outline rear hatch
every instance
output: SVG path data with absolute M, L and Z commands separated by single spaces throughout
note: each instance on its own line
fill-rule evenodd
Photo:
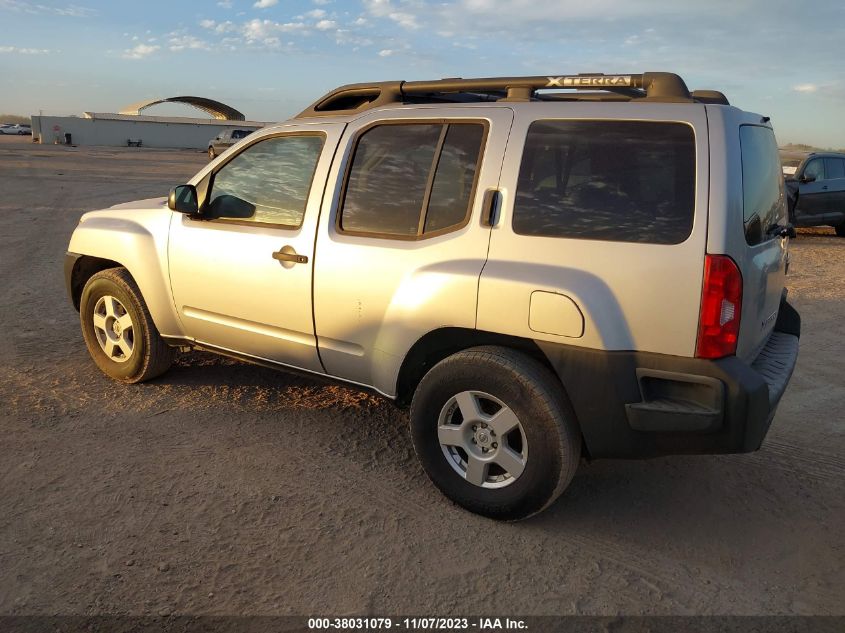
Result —
M 788 239 L 780 235 L 787 222 L 787 209 L 783 179 L 777 145 L 772 128 L 765 124 L 739 124 L 738 131 L 741 154 L 742 196 L 742 240 L 736 239 L 731 240 L 735 246 L 730 254 L 737 260 L 743 279 L 743 298 L 737 355 L 747 361 L 753 360 L 766 342 L 775 324 L 785 284 Z

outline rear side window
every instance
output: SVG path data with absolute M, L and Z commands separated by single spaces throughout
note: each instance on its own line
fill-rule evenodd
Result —
M 840 179 L 845 178 L 845 160 L 838 158 L 825 158 L 825 179 Z
M 742 159 L 743 211 L 746 241 L 751 245 L 757 244 L 765 240 L 771 228 L 781 222 L 786 210 L 783 180 L 777 144 L 772 129 L 760 126 L 745 125 L 740 127 L 740 136 Z
M 513 219 L 513 229 L 517 234 L 615 241 L 672 244 L 683 242 L 691 232 L 694 214 L 695 176 L 695 140 L 692 128 L 683 123 L 632 121 L 538 121 L 531 125 L 528 132 L 518 180 Z
M 421 124 L 387 124 L 377 126 L 365 132 L 358 140 L 347 179 L 338 227 L 344 232 L 410 239 L 443 232 L 464 225 L 469 214 L 477 177 L 485 128 L 483 124 L 447 123 L 425 123 Z

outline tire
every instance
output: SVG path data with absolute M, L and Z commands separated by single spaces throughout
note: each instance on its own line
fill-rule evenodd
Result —
M 842 223 L 834 227 L 835 229 L 836 235 L 840 237 L 845 237 L 845 222 Z
M 416 453 L 429 478 L 452 501 L 472 512 L 500 520 L 524 519 L 545 509 L 561 494 L 573 478 L 581 458 L 581 436 L 573 410 L 558 380 L 546 367 L 536 360 L 512 349 L 490 346 L 469 349 L 455 354 L 438 363 L 424 376 L 413 397 L 410 418 L 411 435 Z M 513 426 L 515 418 L 517 425 L 504 435 L 501 431 Z
M 214 160 L 217 156 L 212 146 L 208 146 L 208 152 L 209 160 Z
M 95 273 L 84 286 L 80 301 L 80 318 L 83 336 L 89 352 L 96 365 L 109 377 L 122 383 L 136 383 L 152 379 L 164 373 L 171 366 L 176 351 L 165 343 L 157 330 L 135 281 L 124 268 L 112 268 Z

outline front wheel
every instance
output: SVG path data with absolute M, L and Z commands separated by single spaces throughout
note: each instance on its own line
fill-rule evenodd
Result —
M 209 145 L 208 150 L 208 152 L 209 160 L 213 160 L 216 158 L 216 154 L 213 147 Z
M 470 511 L 496 519 L 515 520 L 526 518 L 548 507 L 570 483 L 580 461 L 581 437 L 574 414 L 560 384 L 552 373 L 538 361 L 517 351 L 500 347 L 479 347 L 456 353 L 434 366 L 422 380 L 414 395 L 410 418 L 412 439 L 418 456 L 429 478 L 449 498 Z
M 834 227 L 835 229 L 836 235 L 840 237 L 845 237 L 845 222 L 842 223 Z
M 133 383 L 145 381 L 161 375 L 169 368 L 174 358 L 175 350 L 165 343 L 157 330 L 137 285 L 126 269 L 112 268 L 95 273 L 84 286 L 80 301 L 80 318 L 84 340 L 94 362 L 106 375 L 120 382 Z

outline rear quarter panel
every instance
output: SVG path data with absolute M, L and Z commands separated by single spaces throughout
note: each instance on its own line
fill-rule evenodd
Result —
M 603 350 L 637 350 L 685 356 L 694 356 L 700 301 L 708 215 L 709 145 L 704 106 L 669 104 L 598 103 L 534 104 L 517 110 L 504 164 L 501 182 L 502 209 L 491 236 L 489 259 L 483 271 L 479 289 L 478 328 L 538 340 Z M 633 120 L 679 122 L 689 125 L 694 131 L 696 168 L 694 221 L 690 235 L 683 243 L 673 245 L 518 235 L 511 229 L 517 181 L 528 127 L 538 120 Z M 537 291 L 560 294 L 572 300 L 583 315 L 583 333 L 578 337 L 535 331 L 530 324 L 531 296 Z

